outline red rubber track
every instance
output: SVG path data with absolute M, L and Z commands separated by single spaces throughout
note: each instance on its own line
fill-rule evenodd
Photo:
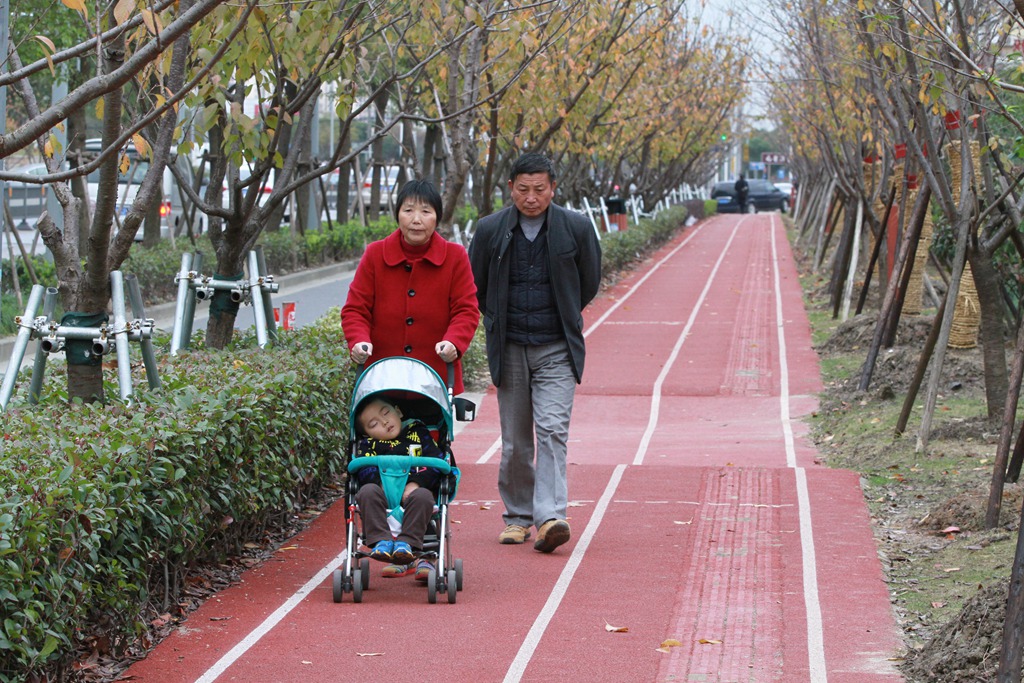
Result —
M 465 562 L 465 587 L 455 605 L 426 603 L 426 591 L 409 577 L 385 581 L 376 562 L 362 604 L 333 603 L 329 571 L 344 546 L 344 507 L 339 502 L 267 562 L 196 611 L 178 631 L 127 672 L 128 680 L 161 683 L 181 681 L 311 682 L 421 680 L 644 683 L 662 681 L 881 683 L 902 680 L 892 661 L 900 645 L 857 474 L 818 466 L 801 417 L 813 410 L 820 381 L 796 273 L 781 222 L 776 214 L 713 217 L 692 227 L 600 297 L 586 310 L 588 352 L 585 379 L 576 396 L 569 450 L 571 542 L 549 555 L 495 541 L 503 525 L 496 487 L 498 420 L 493 389 L 482 400 L 477 419 L 453 443 L 464 474 L 452 513 L 453 549 Z M 320 572 L 324 578 L 303 595 L 297 592 Z M 662 652 L 657 648 L 669 638 L 681 643 Z M 253 634 L 276 611 L 272 628 Z

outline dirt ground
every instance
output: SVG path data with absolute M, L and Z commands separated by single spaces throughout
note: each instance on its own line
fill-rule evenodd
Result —
M 1023 498 L 1019 484 L 1005 484 L 997 528 L 984 528 L 1001 421 L 987 419 L 980 349 L 948 349 L 939 379 L 935 416 L 925 449 L 919 448 L 918 435 L 928 378 L 926 374 L 903 436 L 896 436 L 895 426 L 934 318 L 934 311 L 900 321 L 895 347 L 879 352 L 867 392 L 857 390 L 877 323 L 875 312 L 865 313 L 840 324 L 833 320 L 827 293 L 818 277 L 804 272 L 805 299 L 817 340 L 828 336 L 817 345 L 826 384 L 814 422 L 813 435 L 826 464 L 860 472 L 897 621 L 903 632 L 905 647 L 901 669 L 908 683 L 967 683 L 995 681 L 1001 646 L 1008 588 Z

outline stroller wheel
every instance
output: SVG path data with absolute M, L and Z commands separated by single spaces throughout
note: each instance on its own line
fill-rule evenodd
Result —
M 431 569 L 429 572 L 427 582 L 427 591 L 428 603 L 433 604 L 437 603 L 437 581 L 438 577 L 435 569 Z
M 463 590 L 463 559 L 455 559 L 454 564 L 454 568 L 456 579 L 456 587 L 459 592 Z
M 362 576 L 362 571 L 356 568 L 353 572 L 352 586 L 353 598 L 354 603 L 361 603 L 364 583 Z
M 370 581 L 370 562 L 368 558 L 363 558 L 360 562 L 359 566 L 362 574 L 362 589 L 365 590 L 369 589 Z
M 455 604 L 457 597 L 457 573 L 455 569 L 450 569 L 447 574 L 447 595 L 449 604 Z
M 336 569 L 333 573 L 333 599 L 335 603 L 340 603 L 343 601 L 344 587 L 343 585 L 344 575 L 341 569 Z

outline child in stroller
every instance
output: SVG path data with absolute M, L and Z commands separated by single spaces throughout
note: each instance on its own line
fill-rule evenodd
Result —
M 360 486 L 356 497 L 363 519 L 364 543 L 372 549 L 370 558 L 394 564 L 386 570 L 403 569 L 384 576 L 405 575 L 404 567 L 412 565 L 416 553 L 422 552 L 424 535 L 430 521 L 442 474 L 430 467 L 411 467 L 401 498 L 401 505 L 404 512 L 400 531 L 394 539 L 388 520 L 388 506 L 379 472 L 376 467 L 365 467 L 355 474 Z M 383 455 L 403 455 L 444 458 L 426 425 L 418 419 L 403 420 L 402 410 L 392 402 L 379 397 L 372 397 L 357 409 L 356 424 L 360 436 L 356 449 L 356 457 L 371 457 Z M 422 557 L 416 564 L 416 580 L 426 582 L 433 565 Z
M 429 602 L 435 604 L 437 593 L 447 593 L 448 603 L 456 603 L 457 592 L 462 590 L 463 560 L 453 557 L 448 509 L 456 494 L 460 474 L 451 451 L 454 419 L 471 421 L 476 410 L 472 401 L 452 396 L 453 369 L 449 363 L 448 384 L 427 364 L 407 357 L 388 357 L 369 365 L 357 376 L 350 404 L 349 480 L 346 501 L 347 540 L 341 566 L 333 572 L 334 602 L 341 602 L 349 591 L 358 604 L 370 582 L 370 558 L 393 562 L 422 560 Z

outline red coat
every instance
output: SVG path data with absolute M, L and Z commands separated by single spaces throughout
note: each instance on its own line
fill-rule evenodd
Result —
M 409 356 L 429 364 L 446 381 L 446 365 L 435 352 L 435 345 L 444 339 L 453 343 L 462 357 L 471 342 L 479 321 L 476 289 L 466 249 L 434 233 L 424 257 L 410 263 L 402 251 L 401 232 L 397 230 L 385 239 L 371 243 L 360 260 L 341 314 L 344 335 L 350 349 L 359 343 L 369 341 L 373 346 L 373 354 L 367 363 L 389 356 Z M 464 392 L 461 363 L 456 360 L 454 394 Z

